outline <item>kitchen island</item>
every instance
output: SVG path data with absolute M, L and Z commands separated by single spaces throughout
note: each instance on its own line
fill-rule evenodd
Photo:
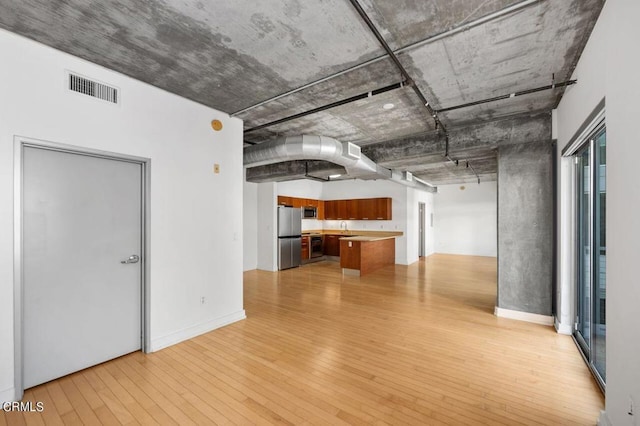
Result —
M 364 275 L 388 265 L 395 265 L 395 236 L 353 236 L 340 238 L 340 265 L 344 274 L 359 275 Z

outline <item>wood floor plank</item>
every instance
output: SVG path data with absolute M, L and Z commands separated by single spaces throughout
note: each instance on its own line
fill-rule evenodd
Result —
M 30 400 L 36 402 L 41 402 L 43 405 L 43 412 L 40 414 L 47 425 L 57 426 L 65 424 L 57 411 L 45 384 L 41 385 L 26 391 L 24 399 Z
M 121 424 L 134 424 L 139 423 L 126 407 L 109 388 L 100 377 L 100 369 L 103 365 L 100 365 L 93 368 L 82 371 L 84 375 L 106 407 Z M 101 416 L 106 416 L 105 410 L 102 410 Z
M 75 410 L 72 405 L 66 396 L 60 385 L 60 381 L 50 381 L 45 386 L 50 397 L 52 402 L 55 406 L 57 413 L 62 417 L 66 414 Z
M 176 380 L 177 373 L 170 368 L 166 368 L 158 359 L 159 352 L 156 356 L 145 359 L 144 366 L 145 370 L 153 376 L 154 386 L 163 391 L 169 391 L 168 395 L 172 395 L 171 398 L 178 407 L 196 424 L 228 424 L 230 423 L 221 413 L 214 409 L 205 401 L 186 387 L 190 385 L 187 381 Z
M 88 403 L 80 391 L 75 384 L 72 376 L 68 376 L 59 380 L 60 385 L 67 398 L 74 408 L 75 413 L 80 421 L 85 424 L 101 424 L 93 409 Z
M 248 398 L 245 394 L 239 392 L 230 386 L 211 375 L 207 369 L 195 362 L 187 351 L 176 348 L 170 348 L 165 352 L 176 361 L 182 362 L 184 369 L 184 374 L 186 378 L 199 386 L 207 397 L 207 400 L 214 399 L 218 399 L 236 413 L 236 415 L 223 408 L 225 415 L 237 423 L 265 424 L 269 424 L 265 418 L 251 410 L 246 410 L 244 403 Z
M 320 262 L 281 272 L 249 271 L 244 274 L 244 302 L 247 319 L 152 354 L 134 353 L 26 391 L 25 400 L 45 402 L 44 413 L 0 413 L 0 426 L 19 424 L 203 424 L 235 424 L 336 425 L 345 424 L 460 425 L 592 425 L 603 407 L 603 397 L 569 336 L 558 335 L 552 328 L 493 316 L 496 293 L 496 258 L 433 255 L 409 266 L 391 265 L 363 277 L 343 276 L 337 262 Z
M 163 386 L 158 386 L 154 376 L 147 373 L 142 364 L 134 360 L 135 356 L 133 354 L 123 358 L 123 362 L 117 364 L 118 366 L 154 403 L 161 407 L 171 418 L 174 421 L 181 425 L 193 425 L 197 424 L 179 407 L 182 403 L 180 397 L 170 388 Z

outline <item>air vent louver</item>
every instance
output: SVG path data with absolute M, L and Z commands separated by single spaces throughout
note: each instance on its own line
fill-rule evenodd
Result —
M 111 103 L 118 104 L 119 98 L 118 89 L 86 78 L 69 72 L 68 88 L 72 91 L 106 101 Z
M 349 142 L 343 142 L 343 155 L 344 155 L 349 158 L 356 159 L 356 160 L 361 158 L 361 150 L 360 146 L 354 144 Z

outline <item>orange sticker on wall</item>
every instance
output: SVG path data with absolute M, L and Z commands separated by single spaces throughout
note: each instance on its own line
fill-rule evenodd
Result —
M 222 121 L 215 119 L 211 121 L 211 127 L 212 127 L 214 131 L 220 131 L 223 127 Z

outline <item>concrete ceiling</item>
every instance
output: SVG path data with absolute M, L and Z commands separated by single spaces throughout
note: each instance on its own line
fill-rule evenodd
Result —
M 246 130 L 402 81 L 402 75 L 348 0 L 305 2 L 301 0 L 184 0 L 178 1 L 161 0 L 0 0 L 1 27 L 243 119 Z M 359 0 L 362 7 L 434 110 L 438 110 L 551 84 L 569 79 L 605 0 Z M 565 89 L 559 88 L 439 113 L 439 118 L 449 133 L 450 155 L 458 165 L 444 158 L 444 137 L 411 87 L 405 87 L 244 134 L 246 147 L 283 135 L 318 134 L 363 146 L 363 152 L 382 166 L 407 171 L 434 184 L 496 179 L 498 144 L 519 142 L 523 135 L 550 140 L 550 111 L 557 105 Z M 250 168 L 247 179 L 255 181 L 299 179 L 305 163 L 297 161 Z M 325 177 L 341 167 L 316 160 L 308 165 L 316 176 Z M 394 103 L 393 110 L 381 109 L 384 103 Z

